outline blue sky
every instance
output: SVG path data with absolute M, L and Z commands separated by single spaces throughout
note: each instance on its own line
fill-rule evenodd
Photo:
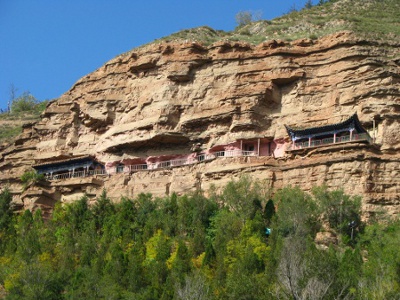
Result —
M 241 11 L 262 12 L 262 19 L 272 19 L 286 13 L 293 7 L 303 8 L 306 0 L 169 0 L 20 0 L 0 0 L 0 108 L 6 108 L 10 95 L 10 86 L 17 88 L 17 95 L 29 90 L 38 100 L 57 98 L 67 91 L 78 79 L 102 66 L 106 62 L 119 54 L 175 32 L 185 29 L 206 25 L 218 30 L 232 31 L 236 26 L 235 15 Z

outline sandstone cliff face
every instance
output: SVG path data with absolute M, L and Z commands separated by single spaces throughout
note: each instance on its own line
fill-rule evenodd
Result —
M 207 190 L 212 183 L 219 186 L 244 174 L 264 180 L 267 188 L 279 188 L 285 185 L 298 185 L 307 190 L 316 185 L 326 184 L 333 188 L 343 188 L 346 192 L 363 196 L 365 212 L 373 213 L 383 207 L 395 215 L 400 212 L 399 158 L 400 138 L 400 62 L 399 45 L 381 44 L 358 39 L 347 31 L 315 40 L 300 40 L 292 42 L 272 41 L 255 46 L 242 43 L 230 43 L 220 42 L 207 47 L 194 43 L 176 44 L 172 43 L 152 44 L 113 59 L 97 70 L 81 79 L 57 101 L 50 103 L 43 114 L 41 121 L 25 127 L 24 132 L 14 144 L 3 150 L 0 157 L 1 185 L 8 183 L 15 196 L 15 201 L 28 208 L 36 206 L 51 207 L 54 201 L 72 201 L 85 193 L 94 199 L 105 187 L 111 197 L 134 196 L 143 191 L 161 195 L 173 192 L 181 193 L 200 188 Z M 194 143 L 203 150 L 245 139 L 289 140 L 284 124 L 301 127 L 319 126 L 340 122 L 356 112 L 362 124 L 375 138 L 375 145 L 355 144 L 320 148 L 299 153 L 287 153 L 278 159 L 270 156 L 225 158 L 174 168 L 51 182 L 44 187 L 32 187 L 23 193 L 18 177 L 35 163 L 88 154 L 107 165 L 154 157 L 192 153 Z

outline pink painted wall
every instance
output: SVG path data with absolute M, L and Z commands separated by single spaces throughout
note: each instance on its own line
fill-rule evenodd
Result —
M 210 153 L 222 151 L 227 151 L 240 150 L 240 143 L 239 141 L 235 141 L 237 142 L 230 143 L 226 145 L 218 145 L 213 147 L 206 151 L 206 153 Z
M 269 142 L 262 141 L 261 143 L 260 141 L 260 146 L 259 155 L 262 156 L 268 156 L 270 155 L 269 150 Z
M 241 150 L 240 145 L 241 147 L 240 142 L 241 141 L 237 141 L 235 142 L 234 142 L 224 146 L 224 150 L 226 151 L 227 150 Z
M 119 162 L 117 161 L 113 162 L 107 162 L 105 165 L 105 169 L 107 174 L 115 174 L 116 172 L 116 164 L 117 166 Z
M 212 148 L 206 151 L 206 153 L 211 153 L 221 151 L 225 151 L 225 157 L 234 156 L 240 156 L 241 154 L 240 150 L 246 151 L 247 149 L 251 149 L 251 145 L 256 156 L 257 155 L 258 147 L 258 140 L 243 140 L 242 142 L 239 140 L 226 145 L 219 145 Z M 259 156 L 271 156 L 272 150 L 270 153 L 269 145 L 270 141 L 266 139 L 260 139 L 260 143 Z M 271 142 L 271 147 L 273 147 L 275 143 Z
M 273 154 L 275 158 L 280 157 L 286 156 L 285 155 L 285 151 L 289 145 L 290 143 L 285 141 L 284 139 L 276 139 L 278 140 L 274 140 Z

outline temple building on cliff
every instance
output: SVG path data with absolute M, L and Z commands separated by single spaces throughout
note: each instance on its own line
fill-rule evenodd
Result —
M 96 175 L 105 174 L 105 170 L 104 165 L 100 163 L 90 156 L 80 156 L 67 159 L 60 160 L 43 163 L 34 165 L 33 167 L 37 172 L 39 174 L 44 174 L 47 180 L 59 180 L 63 179 L 81 177 L 85 177 L 91 175 Z
M 342 122 L 323 126 L 306 128 L 302 129 L 294 128 L 285 125 L 289 136 L 292 142 L 290 147 L 286 150 L 290 151 L 307 148 L 311 148 L 334 144 L 354 142 L 360 142 L 371 143 L 371 138 L 367 131 L 362 126 L 356 113 L 346 120 Z

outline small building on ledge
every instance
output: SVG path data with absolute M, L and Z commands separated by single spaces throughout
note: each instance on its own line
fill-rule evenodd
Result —
M 44 174 L 46 179 L 51 180 L 57 180 L 71 178 L 81 177 L 85 177 L 93 175 L 97 175 L 106 174 L 105 171 L 104 165 L 95 160 L 92 156 L 86 155 L 88 156 L 82 156 L 66 159 L 44 163 L 33 165 L 33 168 L 40 174 Z
M 362 126 L 358 118 L 357 114 L 351 115 L 351 117 L 344 121 L 339 123 L 329 125 L 299 129 L 290 127 L 286 125 L 285 126 L 289 136 L 292 142 L 290 147 L 287 149 L 288 151 L 323 146 L 333 144 L 355 142 L 362 142 L 371 143 L 371 138 L 366 130 Z

